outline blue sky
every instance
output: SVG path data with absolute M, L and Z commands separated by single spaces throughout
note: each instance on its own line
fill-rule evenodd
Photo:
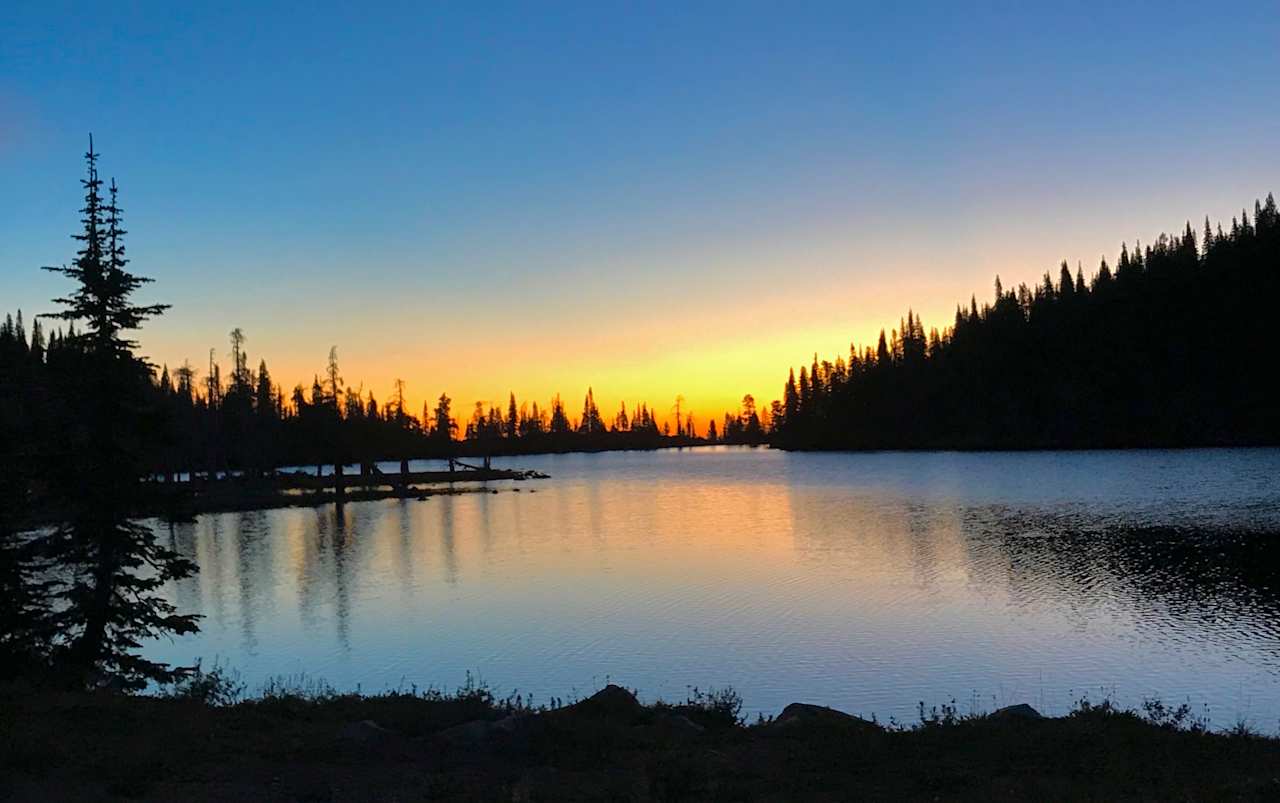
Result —
M 596 390 L 603 400 L 684 396 L 709 415 L 746 392 L 775 397 L 787 366 L 864 341 L 914 307 L 939 326 L 961 298 L 989 292 L 992 276 L 1030 282 L 1065 258 L 1092 267 L 1123 240 L 1149 239 L 1189 218 L 1224 218 L 1280 185 L 1280 6 L 1236 3 L 1225 13 L 1200 4 L 997 5 L 789 4 L 251 4 L 191 10 L 172 5 L 16 3 L 0 16 L 0 307 L 42 311 L 61 285 L 35 268 L 71 258 L 82 151 L 93 130 L 107 172 L 122 184 L 136 269 L 158 280 L 150 292 L 175 308 L 143 333 L 144 348 L 157 361 L 203 363 L 237 325 L 285 384 L 309 378 L 336 343 L 350 378 L 386 397 L 393 376 L 405 376 L 418 399 L 447 389 L 462 401 Z

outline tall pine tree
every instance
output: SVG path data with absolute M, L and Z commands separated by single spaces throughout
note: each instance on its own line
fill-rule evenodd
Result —
M 75 683 L 97 684 L 107 680 L 135 690 L 153 681 L 171 682 L 185 671 L 142 658 L 137 652 L 145 639 L 195 632 L 197 616 L 181 614 L 157 592 L 166 582 L 193 574 L 194 565 L 160 543 L 151 529 L 131 520 L 144 468 L 141 447 L 154 423 L 147 408 L 151 366 L 136 354 L 137 343 L 128 336 L 148 319 L 162 313 L 167 305 L 138 305 L 131 297 L 148 279 L 128 272 L 115 181 L 111 182 L 109 202 L 104 204 L 92 138 L 86 157 L 87 171 L 81 233 L 73 236 L 81 245 L 71 266 L 46 268 L 76 282 L 72 294 L 54 300 L 64 309 L 48 316 L 84 324 L 72 345 L 82 366 L 60 391 L 65 402 L 78 408 L 78 428 L 66 434 L 65 455 L 51 481 L 61 501 L 64 518 L 42 541 L 42 552 L 56 570 L 53 623 L 56 630 L 54 657 Z

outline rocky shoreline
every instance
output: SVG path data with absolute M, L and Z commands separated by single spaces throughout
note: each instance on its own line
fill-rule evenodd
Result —
M 221 706 L 192 696 L 148 697 L 60 692 L 17 687 L 0 690 L 0 799 L 18 801 L 77 800 L 219 801 L 596 800 L 654 801 L 925 800 L 1270 800 L 1280 793 L 1280 741 L 1244 732 L 1220 733 L 1155 724 L 1133 713 L 1097 705 L 1054 719 L 1021 704 L 979 717 L 936 717 L 912 726 L 884 725 L 829 708 L 797 701 L 772 718 L 745 725 L 728 698 L 697 698 L 681 704 L 643 704 L 625 688 L 610 686 L 574 704 L 534 708 L 513 697 L 499 701 L 480 688 L 450 694 L 391 693 L 377 696 L 273 694 Z

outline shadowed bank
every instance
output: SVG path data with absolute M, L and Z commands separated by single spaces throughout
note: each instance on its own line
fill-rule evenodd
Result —
M 275 685 L 252 701 L 230 702 L 225 678 L 198 676 L 173 698 L 131 699 L 100 695 L 35 693 L 10 687 L 0 699 L 0 756 L 7 779 L 0 788 L 16 800 L 127 798 L 137 800 L 241 801 L 505 800 L 756 801 L 877 799 L 912 800 L 1174 800 L 1272 800 L 1280 786 L 1280 740 L 1259 737 L 1242 727 L 1228 733 L 1207 733 L 1190 717 L 1152 700 L 1141 714 L 1082 699 L 1068 717 L 1047 720 L 1026 704 L 983 715 L 959 715 L 953 706 L 924 709 L 915 723 L 874 723 L 827 708 L 799 703 L 748 726 L 739 718 L 740 702 L 732 692 L 692 693 L 686 703 L 642 705 L 625 689 L 611 685 L 583 701 L 534 706 L 516 696 L 496 700 L 487 689 L 470 685 L 454 694 L 406 691 L 368 697 L 335 694 L 318 686 L 307 692 Z

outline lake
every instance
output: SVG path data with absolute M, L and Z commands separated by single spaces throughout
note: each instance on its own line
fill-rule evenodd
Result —
M 201 571 L 166 591 L 182 609 L 205 615 L 199 635 L 147 645 L 148 656 L 174 662 L 218 660 L 236 669 L 253 690 L 271 676 L 304 674 L 344 690 L 461 685 L 469 671 L 502 693 L 517 690 L 538 700 L 588 694 L 609 681 L 637 689 L 643 699 L 683 699 L 688 687 L 734 687 L 750 712 L 776 713 L 792 700 L 824 704 L 867 716 L 913 720 L 918 700 L 933 705 L 956 700 L 961 713 L 1025 701 L 1048 713 L 1065 713 L 1082 694 L 1136 706 L 1147 695 L 1191 706 L 1221 728 L 1242 719 L 1273 732 L 1280 716 L 1280 450 L 975 453 L 788 453 L 764 449 L 712 447 L 680 450 L 536 456 L 494 460 L 499 465 L 541 470 L 551 479 L 489 484 L 497 492 L 447 496 L 201 516 L 193 524 L 155 524 Z M 415 460 L 414 471 L 440 465 Z

